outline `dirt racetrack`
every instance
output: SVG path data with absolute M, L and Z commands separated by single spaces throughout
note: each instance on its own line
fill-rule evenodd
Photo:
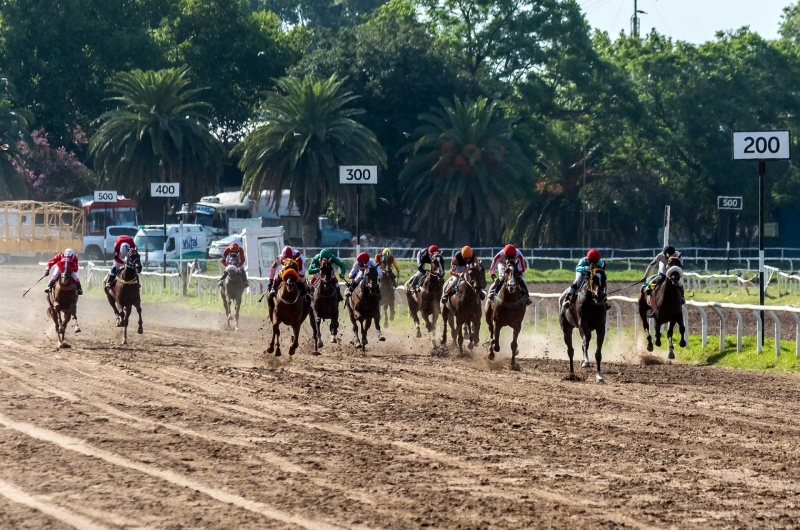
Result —
M 255 318 L 244 319 L 241 333 L 221 332 L 217 314 L 193 311 L 177 305 L 144 306 L 145 335 L 132 334 L 129 347 L 122 347 L 105 300 L 88 297 L 78 305 L 82 334 L 67 333 L 73 349 L 57 351 L 39 286 L 21 301 L 20 292 L 36 278 L 36 270 L 3 268 L 0 280 L 0 456 L 0 528 L 556 528 L 797 528 L 800 524 L 800 470 L 798 454 L 800 377 L 678 365 L 608 364 L 605 370 L 607 385 L 596 385 L 591 371 L 584 382 L 564 382 L 564 360 L 522 359 L 522 372 L 509 371 L 506 356 L 494 364 L 484 360 L 485 352 L 471 360 L 431 357 L 430 344 L 390 329 L 386 343 L 370 345 L 364 358 L 348 346 L 325 346 L 321 357 L 312 357 L 303 345 L 294 359 L 263 355 L 265 334 Z

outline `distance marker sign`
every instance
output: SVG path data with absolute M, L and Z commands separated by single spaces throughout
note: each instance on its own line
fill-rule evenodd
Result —
M 180 183 L 151 183 L 151 197 L 179 197 L 180 193 Z
M 117 202 L 117 191 L 99 191 L 95 190 L 94 193 L 94 202 L 107 203 L 113 203 Z
M 789 131 L 767 131 L 763 132 L 733 132 L 732 138 L 733 148 L 733 160 L 781 160 L 790 158 L 790 135 Z
M 723 210 L 742 210 L 743 206 L 743 202 L 742 197 L 718 196 L 718 209 Z
M 340 184 L 367 184 L 376 185 L 378 178 L 378 170 L 377 166 L 339 166 L 339 174 Z

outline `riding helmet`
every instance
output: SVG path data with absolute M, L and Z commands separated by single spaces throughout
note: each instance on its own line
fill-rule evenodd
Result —
M 357 261 L 360 263 L 365 264 L 370 260 L 370 255 L 366 252 L 361 252 L 357 257 Z
M 67 248 L 64 252 L 64 256 L 69 257 L 70 257 L 74 256 L 74 252 L 71 248 Z
M 516 247 L 510 244 L 509 244 L 504 247 L 503 251 L 503 255 L 509 257 L 513 257 L 517 255 L 517 251 Z
M 391 249 L 389 248 L 384 248 L 381 253 L 381 254 L 386 255 L 391 255 Z
M 473 249 L 469 246 L 464 246 L 461 250 L 462 257 L 467 260 L 472 258 L 473 256 Z
M 432 245 L 428 247 L 428 252 L 431 254 L 437 253 L 441 251 L 437 245 Z
M 587 256 L 587 260 L 588 260 L 595 263 L 599 262 L 601 258 L 600 252 L 596 249 L 593 248 L 588 251 Z
M 674 246 L 670 245 L 666 245 L 663 250 L 664 255 L 667 256 L 671 256 L 675 254 L 675 250 Z
M 294 252 L 290 246 L 286 246 L 283 250 L 282 256 L 285 258 L 289 259 L 294 257 Z
M 238 243 L 234 241 L 234 242 L 231 243 L 230 248 L 233 249 L 239 249 L 240 247 Z

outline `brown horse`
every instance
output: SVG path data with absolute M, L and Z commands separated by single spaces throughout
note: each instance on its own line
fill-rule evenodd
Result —
M 365 276 L 360 283 L 345 300 L 345 305 L 348 310 L 354 334 L 354 344 L 364 352 L 368 342 L 366 335 L 374 320 L 379 336 L 379 341 L 386 341 L 381 334 L 379 325 L 380 319 L 380 288 L 377 268 L 372 267 L 367 270 Z M 359 337 L 359 324 L 361 328 L 361 337 Z
M 317 348 L 323 347 L 321 335 L 321 326 L 322 320 L 330 320 L 331 343 L 337 343 L 337 338 L 339 323 L 339 316 L 338 285 L 335 279 L 335 274 L 332 263 L 329 259 L 323 259 L 321 262 L 318 276 L 314 284 L 312 299 L 313 316 L 315 320 L 314 333 L 314 339 Z
M 504 281 L 502 286 L 493 299 L 487 301 L 485 316 L 490 336 L 490 352 L 488 358 L 493 361 L 496 352 L 501 351 L 499 342 L 501 329 L 507 326 L 513 329 L 511 368 L 515 370 L 521 369 L 515 360 L 518 353 L 518 345 L 517 340 L 522 326 L 522 322 L 526 312 L 525 291 L 519 284 L 520 274 L 516 258 L 506 259 L 503 273 Z
M 125 262 L 118 274 L 113 287 L 104 289 L 108 300 L 115 313 L 117 327 L 123 327 L 123 345 L 127 344 L 127 331 L 129 320 L 133 306 L 137 310 L 139 319 L 137 333 L 142 335 L 143 329 L 140 294 L 139 273 L 143 270 L 138 250 L 132 248 L 128 252 Z
M 244 272 L 234 265 L 229 265 L 226 269 L 228 273 L 225 279 L 219 289 L 226 316 L 226 329 L 231 330 L 231 321 L 234 320 L 234 331 L 238 331 L 239 315 L 243 293 L 247 289 L 248 285 Z M 230 306 L 235 303 L 235 312 L 233 315 Z
M 65 337 L 66 327 L 72 317 L 75 321 L 74 328 L 75 333 L 81 333 L 77 318 L 77 308 L 78 296 L 75 283 L 70 272 L 65 269 L 61 274 L 57 283 L 46 295 L 49 306 L 47 311 L 54 323 L 58 342 L 59 349 L 72 347 L 66 341 Z
M 266 353 L 275 353 L 275 357 L 281 356 L 280 339 L 280 325 L 282 324 L 292 327 L 293 337 L 289 352 L 289 356 L 294 355 L 299 345 L 299 334 L 300 328 L 305 319 L 311 315 L 311 306 L 306 302 L 299 285 L 300 277 L 298 272 L 299 266 L 295 260 L 286 260 L 281 275 L 281 283 L 275 296 L 268 297 L 269 317 L 272 324 L 272 338 Z M 316 328 L 313 318 L 309 318 L 312 328 Z M 318 356 L 317 347 L 315 341 L 314 354 Z
M 441 306 L 442 316 L 444 322 L 442 340 L 442 345 L 446 344 L 447 332 L 447 326 L 449 325 L 453 342 L 457 344 L 459 355 L 463 356 L 463 344 L 464 336 L 463 329 L 466 325 L 469 341 L 468 346 L 470 350 L 479 344 L 479 335 L 482 312 L 480 297 L 482 285 L 485 281 L 485 275 L 481 266 L 477 263 L 468 265 L 467 272 L 461 274 L 456 278 L 457 284 L 456 289 L 448 298 L 446 303 Z
M 606 277 L 604 269 L 590 265 L 588 280 L 584 282 L 574 301 L 567 308 L 564 304 L 570 290 L 566 289 L 559 299 L 560 314 L 559 319 L 570 363 L 570 372 L 568 379 L 575 380 L 573 362 L 574 350 L 572 340 L 573 330 L 577 327 L 582 338 L 582 344 L 583 358 L 582 367 L 586 368 L 590 366 L 588 351 L 593 331 L 597 334 L 595 357 L 596 363 L 596 380 L 599 384 L 604 382 L 601 372 L 602 350 L 605 336 L 607 315 L 606 296 Z
M 661 346 L 661 329 L 664 324 L 669 323 L 667 334 L 669 351 L 668 358 L 674 359 L 673 331 L 676 324 L 678 325 L 681 338 L 679 344 L 683 349 L 687 344 L 685 338 L 685 324 L 683 319 L 682 304 L 683 295 L 682 282 L 683 271 L 680 262 L 680 258 L 674 256 L 669 259 L 667 265 L 666 278 L 657 288 L 651 296 L 652 300 L 652 308 L 643 286 L 640 292 L 639 301 L 639 311 L 643 327 L 647 335 L 647 350 L 653 352 L 653 343 L 648 318 L 648 311 L 652 309 L 652 316 L 655 322 L 656 346 Z
M 436 327 L 436 323 L 440 313 L 440 301 L 443 290 L 443 271 L 440 267 L 441 259 L 432 259 L 431 270 L 426 272 L 419 289 L 415 292 L 407 289 L 406 294 L 409 307 L 409 312 L 415 325 L 417 338 L 421 338 L 420 322 L 417 313 L 421 313 L 422 318 L 425 322 L 426 329 L 431 335 L 431 340 L 436 347 L 434 336 Z
M 381 265 L 382 274 L 381 285 L 381 296 L 380 307 L 384 309 L 384 326 L 388 326 L 389 320 L 394 321 L 395 311 L 395 299 L 396 277 L 390 264 L 386 263 Z

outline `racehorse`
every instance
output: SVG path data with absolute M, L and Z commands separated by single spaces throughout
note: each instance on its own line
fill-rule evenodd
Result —
M 461 273 L 457 278 L 458 285 L 441 309 L 444 323 L 441 345 L 446 344 L 448 323 L 453 341 L 457 344 L 459 355 L 463 357 L 463 350 L 462 346 L 464 338 L 463 329 L 466 325 L 469 341 L 468 346 L 470 350 L 479 343 L 479 334 L 482 311 L 480 297 L 480 291 L 485 280 L 485 275 L 480 264 L 470 264 L 465 273 Z
M 231 321 L 234 320 L 234 330 L 238 331 L 239 314 L 243 293 L 249 285 L 243 272 L 240 268 L 234 265 L 226 266 L 227 276 L 219 288 L 226 316 L 226 329 L 231 330 Z M 231 304 L 235 302 L 235 314 L 231 313 Z
M 367 333 L 374 319 L 380 342 L 385 340 L 380 331 L 380 287 L 378 279 L 377 268 L 372 267 L 368 269 L 360 283 L 345 300 L 345 305 L 348 310 L 354 334 L 354 344 L 363 351 L 368 343 Z M 361 328 L 361 336 L 359 339 L 359 324 Z
M 666 278 L 650 297 L 652 301 L 652 316 L 655 322 L 656 346 L 661 346 L 662 324 L 669 323 L 667 333 L 669 352 L 668 359 L 674 359 L 673 331 L 676 323 L 678 325 L 681 338 L 679 344 L 681 348 L 686 347 L 685 330 L 682 308 L 682 278 L 683 272 L 680 262 L 680 258 L 673 256 L 668 261 L 667 265 Z M 648 312 L 651 308 L 644 286 L 640 291 L 639 302 L 639 311 L 643 327 L 647 335 L 647 348 L 648 352 L 653 352 L 653 343 L 648 318 Z
M 442 296 L 443 286 L 443 272 L 439 265 L 440 259 L 433 259 L 431 265 L 431 270 L 426 273 L 422 281 L 419 289 L 415 292 L 407 290 L 406 294 L 409 307 L 409 311 L 416 328 L 416 337 L 421 338 L 420 322 L 417 313 L 421 313 L 422 319 L 425 321 L 426 329 L 432 336 L 433 345 L 437 346 L 433 337 L 436 327 L 436 323 L 440 313 L 440 300 Z
M 136 308 L 139 316 L 137 334 L 143 334 L 143 327 L 140 296 L 139 273 L 143 270 L 138 250 L 132 248 L 128 252 L 125 263 L 117 275 L 116 281 L 111 289 L 105 289 L 108 301 L 115 313 L 117 327 L 123 327 L 123 345 L 127 344 L 127 329 L 132 307 Z
M 338 286 L 334 280 L 335 276 L 333 265 L 329 259 L 323 259 L 321 262 L 319 273 L 315 283 L 312 298 L 312 306 L 315 320 L 314 339 L 317 348 L 321 348 L 323 344 L 321 336 L 321 324 L 322 320 L 330 320 L 331 343 L 337 343 L 337 336 L 339 324 L 339 306 L 337 294 Z
M 311 307 L 306 302 L 299 285 L 300 279 L 298 263 L 294 260 L 286 260 L 280 277 L 282 281 L 276 295 L 268 297 L 269 317 L 272 324 L 272 337 L 267 353 L 275 353 L 276 357 L 281 355 L 280 340 L 280 324 L 291 326 L 293 333 L 292 343 L 289 350 L 289 356 L 294 355 L 298 346 L 299 333 L 301 325 L 306 318 L 311 316 Z M 313 318 L 308 318 L 314 333 L 316 337 L 315 323 Z M 317 348 L 315 341 L 314 353 L 317 354 Z
M 495 294 L 493 299 L 487 301 L 485 317 L 490 335 L 490 352 L 488 358 L 493 361 L 496 352 L 500 352 L 500 333 L 502 328 L 507 326 L 512 328 L 513 334 L 511 345 L 512 354 L 511 365 L 512 371 L 521 369 L 515 360 L 518 353 L 518 345 L 517 340 L 522 326 L 522 322 L 527 308 L 525 300 L 525 291 L 519 284 L 520 273 L 516 258 L 508 258 L 501 273 L 504 279 L 501 289 Z
M 381 265 L 382 274 L 381 287 L 381 295 L 380 308 L 384 308 L 384 326 L 388 326 L 389 320 L 394 321 L 395 309 L 395 299 L 396 277 L 390 264 L 386 263 Z
M 606 277 L 604 269 L 591 265 L 588 278 L 582 285 L 574 300 L 567 308 L 564 304 L 570 290 L 565 290 L 559 299 L 560 314 L 559 319 L 570 362 L 570 369 L 569 380 L 575 380 L 573 362 L 574 350 L 572 340 L 573 329 L 578 328 L 583 341 L 582 347 L 583 355 L 582 367 L 586 368 L 590 366 L 588 351 L 593 331 L 597 333 L 597 344 L 595 353 L 596 367 L 596 381 L 600 383 L 604 382 L 601 372 L 602 350 L 605 336 L 607 315 L 606 296 Z
M 66 342 L 65 335 L 66 327 L 72 317 L 75 321 L 74 328 L 75 333 L 81 333 L 77 318 L 77 308 L 78 296 L 75 283 L 70 272 L 66 268 L 60 275 L 59 280 L 54 287 L 47 294 L 47 301 L 49 305 L 48 314 L 54 322 L 58 343 L 58 349 L 67 348 L 72 347 Z

